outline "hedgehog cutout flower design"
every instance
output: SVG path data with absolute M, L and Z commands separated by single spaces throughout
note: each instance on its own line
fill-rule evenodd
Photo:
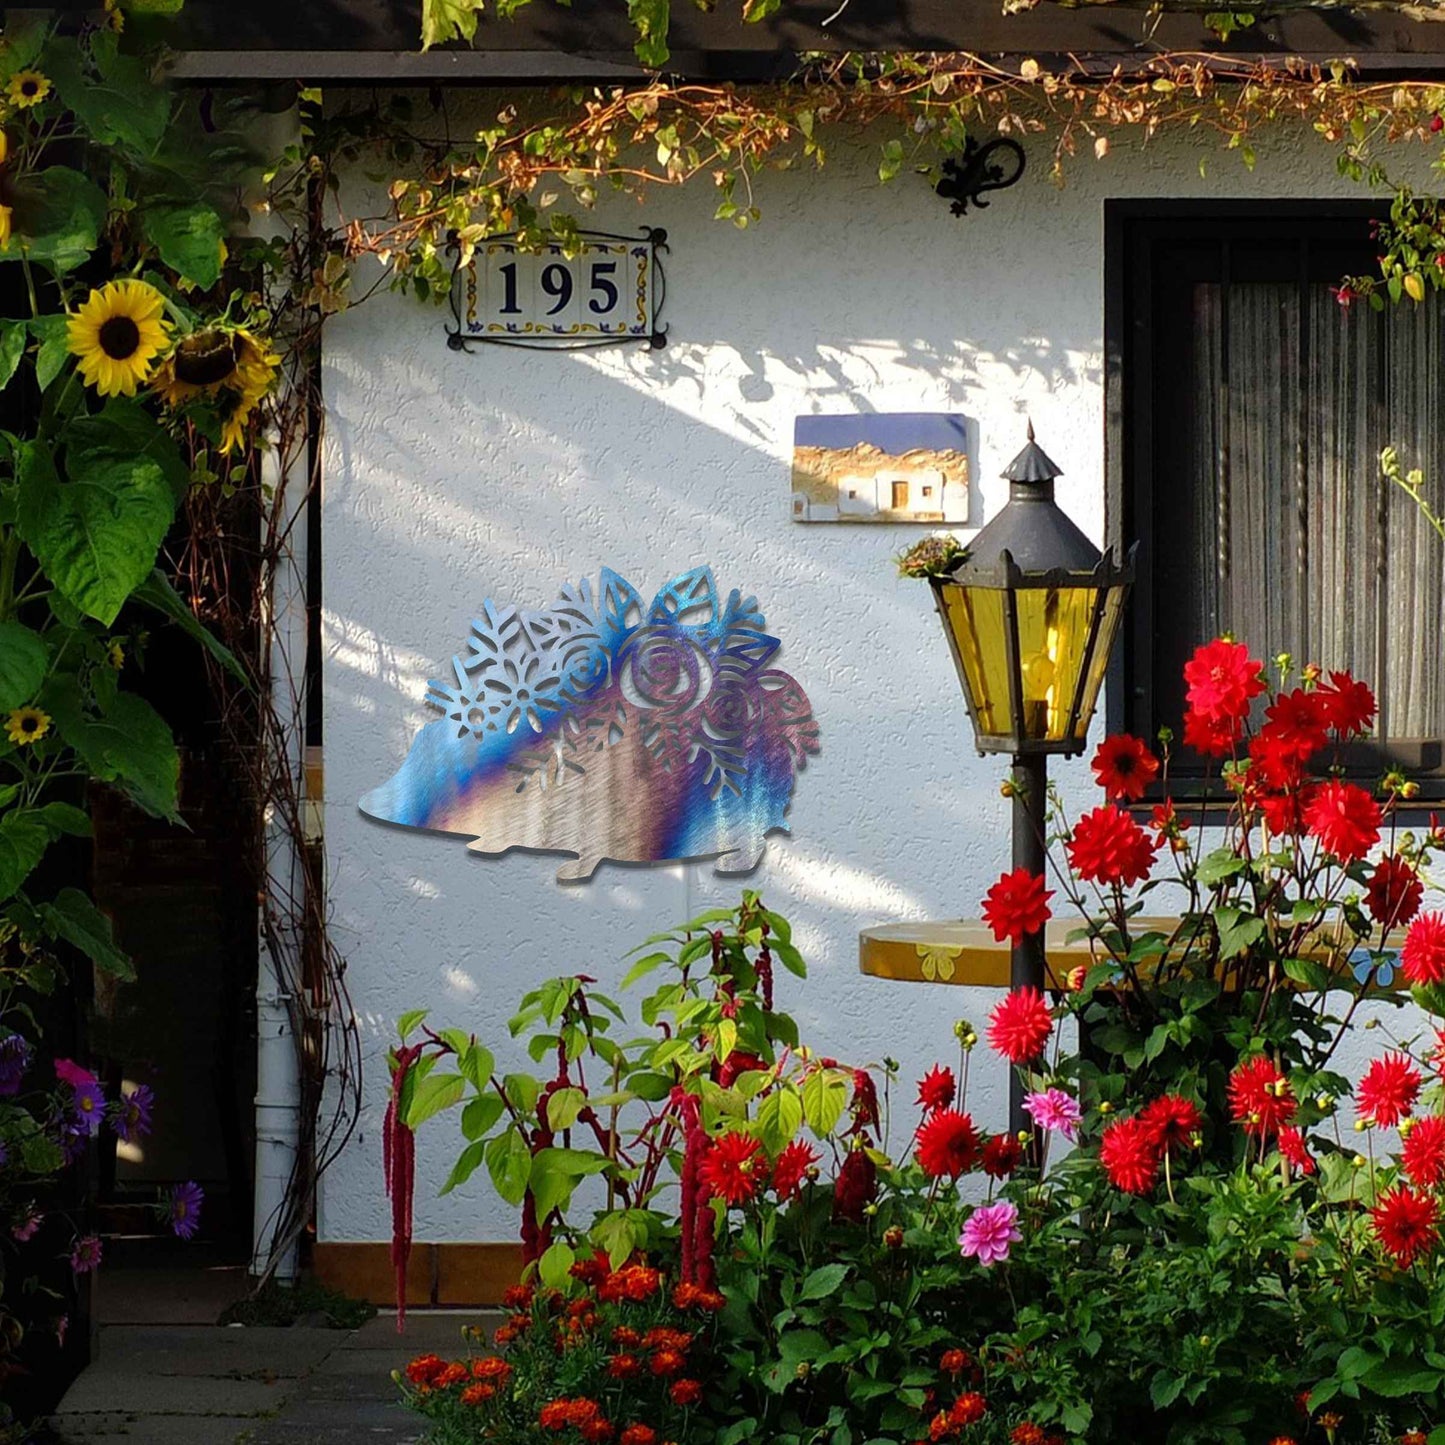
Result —
M 585 881 L 604 859 L 638 864 L 714 857 L 718 874 L 749 872 L 760 861 L 769 832 L 784 831 L 796 774 L 819 745 L 808 696 L 792 676 L 769 666 L 779 647 L 754 599 L 734 590 L 721 605 L 711 569 L 700 566 L 669 581 L 648 604 L 622 576 L 604 568 L 595 594 L 590 580 L 565 585 L 551 607 L 533 612 L 486 601 L 448 680 L 431 682 L 427 700 L 444 715 L 421 728 L 396 775 L 361 798 L 361 811 L 383 822 L 468 836 L 471 851 L 495 855 L 517 848 L 576 854 L 557 874 L 559 881 Z

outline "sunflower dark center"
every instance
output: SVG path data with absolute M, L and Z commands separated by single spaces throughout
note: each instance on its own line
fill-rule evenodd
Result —
M 139 347 L 140 333 L 135 321 L 127 316 L 113 316 L 101 324 L 98 335 L 100 347 L 110 359 L 120 361 L 130 359 Z
M 204 331 L 186 339 L 176 347 L 174 366 L 176 379 L 189 384 L 205 386 L 218 384 L 232 375 L 236 369 L 236 353 L 233 336 L 223 331 Z
M 20 89 L 23 96 L 30 97 L 35 96 L 39 91 L 39 82 L 32 78 L 28 78 L 22 81 Z

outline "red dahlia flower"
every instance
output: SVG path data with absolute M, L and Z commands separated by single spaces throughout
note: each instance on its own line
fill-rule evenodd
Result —
M 717 1136 L 703 1158 L 699 1170 L 700 1178 L 711 1197 L 721 1197 L 730 1205 L 741 1204 L 753 1197 L 766 1170 L 766 1161 L 761 1156 L 761 1145 L 758 1140 L 739 1131 L 729 1131 Z
M 1306 1176 L 1314 1174 L 1317 1166 L 1314 1159 L 1309 1153 L 1301 1130 L 1291 1125 L 1280 1130 L 1277 1145 L 1281 1155 L 1292 1169 Z
M 1149 1103 L 1139 1115 L 1156 1150 L 1163 1152 L 1184 1147 L 1192 1147 L 1192 1140 L 1202 1126 L 1202 1115 L 1193 1102 L 1179 1095 L 1170 1094 L 1158 1097 Z
M 1128 813 L 1109 804 L 1082 815 L 1076 823 L 1066 849 L 1071 865 L 1081 879 L 1108 885 L 1116 883 L 1131 885 L 1142 881 L 1148 877 L 1159 844 L 1145 833 Z
M 1266 710 L 1267 722 L 1260 728 L 1260 734 L 1271 738 L 1273 746 L 1282 754 L 1303 763 L 1328 742 L 1326 709 L 1319 693 L 1308 693 L 1300 688 L 1279 694 Z
M 992 1178 L 1001 1179 L 1011 1176 L 1023 1161 L 1023 1147 L 1013 1133 L 995 1134 L 987 1140 L 983 1148 L 982 1167 L 985 1174 Z
M 936 1112 L 921 1124 L 916 1133 L 918 1163 L 930 1177 L 948 1176 L 955 1178 L 973 1168 L 980 1158 L 980 1140 L 976 1129 L 969 1115 L 950 1108 Z
M 1368 881 L 1365 901 L 1366 907 L 1374 920 L 1385 927 L 1404 926 L 1414 918 L 1423 900 L 1423 884 L 1416 869 L 1400 856 L 1391 854 L 1381 858 L 1377 863 Z
M 1400 1155 L 1400 1163 L 1405 1174 L 1412 1183 L 1425 1190 L 1433 1189 L 1445 1176 L 1445 1119 L 1437 1115 L 1429 1115 L 1415 1121 L 1404 1138 Z
M 1342 862 L 1352 862 L 1364 857 L 1379 840 L 1381 817 L 1379 806 L 1365 789 L 1333 778 L 1318 788 L 1305 810 L 1305 821 L 1308 832 L 1318 838 L 1327 851 Z
M 1434 1246 L 1438 1239 L 1436 1202 L 1433 1197 L 1402 1186 L 1396 1186 L 1382 1195 L 1371 1213 L 1373 1229 L 1382 1246 L 1401 1268 L 1407 1268 L 1420 1255 Z
M 807 1173 L 820 1159 L 820 1155 L 805 1143 L 795 1140 L 787 1145 L 779 1154 L 773 1168 L 773 1187 L 780 1202 L 785 1202 L 796 1196 Z
M 1161 771 L 1159 761 L 1142 740 L 1129 734 L 1116 734 L 1105 738 L 1099 745 L 1090 764 L 1099 785 L 1111 799 L 1128 799 L 1136 802 Z
M 1415 918 L 1408 929 L 1400 953 L 1401 968 L 1408 981 L 1416 987 L 1438 984 L 1445 980 L 1445 914 L 1430 911 Z
M 1265 826 L 1274 837 L 1297 836 L 1306 831 L 1305 814 L 1315 792 L 1315 785 L 1299 784 L 1283 793 L 1259 798 L 1258 803 Z
M 1267 724 L 1250 741 L 1248 750 L 1252 765 L 1251 779 L 1269 788 L 1283 790 L 1298 787 L 1303 775 L 1303 759 L 1298 750 L 1295 737 L 1277 725 Z M 1322 744 L 1326 738 L 1322 730 L 1319 735 Z
M 988 1040 L 991 1047 L 1014 1064 L 1025 1064 L 1035 1059 L 1042 1053 L 1052 1034 L 1053 1023 L 1046 1000 L 1038 989 L 1027 987 L 1009 993 L 993 1010 L 988 1027 Z
M 1191 709 L 1210 720 L 1241 720 L 1248 714 L 1251 699 L 1266 691 L 1262 662 L 1249 657 L 1248 650 L 1244 645 L 1221 638 L 1198 647 L 1184 667 L 1187 701 Z
M 1232 1118 L 1249 1133 L 1267 1137 L 1278 1133 L 1295 1114 L 1296 1100 L 1285 1077 L 1266 1055 L 1258 1055 L 1236 1067 L 1230 1077 L 1228 1095 Z
M 996 941 L 1019 943 L 1025 936 L 1039 932 L 1051 916 L 1048 901 L 1054 894 L 1045 888 L 1043 875 L 1031 875 L 1026 868 L 1021 867 L 1002 875 L 988 891 L 982 905 L 982 919 L 991 929 Z
M 935 1065 L 919 1083 L 917 1102 L 924 1110 L 931 1113 L 951 1106 L 955 1099 L 956 1089 L 955 1076 L 949 1067 Z
M 1140 1117 L 1119 1119 L 1108 1126 L 1101 1139 L 1099 1159 L 1112 1185 L 1123 1192 L 1138 1195 L 1148 1194 L 1155 1187 L 1160 1156 L 1149 1129 Z
M 1329 685 L 1321 687 L 1315 695 L 1320 699 L 1328 725 L 1344 738 L 1366 731 L 1374 719 L 1377 709 L 1375 696 L 1367 685 L 1356 681 L 1349 672 L 1331 671 Z
M 834 1192 L 833 1217 L 857 1223 L 862 1221 L 865 1207 L 875 1199 L 877 1191 L 876 1166 L 866 1150 L 859 1148 L 849 1152 L 835 1180 Z
M 1242 738 L 1242 726 L 1238 720 L 1208 717 L 1191 709 L 1184 714 L 1183 739 L 1186 746 L 1205 756 L 1220 758 L 1230 754 Z
M 1406 1056 L 1392 1052 L 1372 1061 L 1356 1090 L 1355 1098 L 1361 1114 L 1382 1127 L 1393 1127 L 1411 1111 L 1423 1082 L 1420 1073 Z

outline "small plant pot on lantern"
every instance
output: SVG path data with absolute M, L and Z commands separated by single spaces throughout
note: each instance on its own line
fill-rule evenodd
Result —
M 960 562 L 929 580 L 962 687 L 980 754 L 1005 753 L 1013 755 L 1013 867 L 1043 874 L 1047 755 L 1081 755 L 1120 625 L 1133 575 L 1133 550 L 1120 559 L 1112 550 L 1102 554 L 1055 503 L 1054 479 L 1063 473 L 1037 444 L 1030 423 L 1026 445 L 1001 475 L 1011 484 L 1007 504 L 979 533 Z M 1012 946 L 1011 986 L 1042 988 L 1045 978 L 1043 933 L 1039 932 Z M 1011 1127 L 1025 1128 L 1018 1078 L 1013 1079 Z

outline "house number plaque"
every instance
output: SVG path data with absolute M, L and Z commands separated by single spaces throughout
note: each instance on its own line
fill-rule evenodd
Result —
M 454 325 L 448 327 L 448 344 L 455 350 L 470 350 L 474 342 L 564 350 L 638 342 L 660 349 L 667 337 L 659 321 L 665 286 L 659 253 L 666 250 L 666 231 L 649 227 L 638 237 L 590 231 L 580 232 L 580 247 L 551 241 L 539 249 L 519 246 L 515 238 L 493 237 L 478 242 L 470 259 L 462 265 L 460 247 L 452 284 L 451 303 Z

